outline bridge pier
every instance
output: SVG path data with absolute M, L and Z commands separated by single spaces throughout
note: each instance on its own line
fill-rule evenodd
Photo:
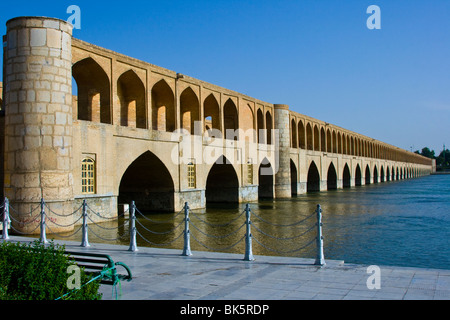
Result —
M 278 170 L 275 175 L 275 198 L 291 198 L 292 194 L 291 193 L 290 160 L 290 142 L 289 109 L 289 105 L 279 104 L 275 104 L 274 109 L 275 129 L 278 130 L 278 157 L 276 157 L 276 162 L 278 159 Z
M 55 216 L 73 211 L 73 168 L 72 159 L 73 155 L 72 112 L 72 62 L 72 25 L 59 19 L 39 17 L 19 17 L 7 21 L 7 42 L 4 48 L 4 66 L 6 83 L 5 90 L 5 136 L 4 193 L 10 200 L 11 206 L 16 209 L 15 218 L 19 223 L 14 227 L 23 232 L 40 232 L 34 230 L 39 221 L 30 221 L 30 213 L 39 206 L 41 199 L 45 200 L 47 226 L 54 232 L 73 230 L 73 216 Z

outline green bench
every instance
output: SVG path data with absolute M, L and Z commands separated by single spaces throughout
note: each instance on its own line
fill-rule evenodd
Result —
M 121 262 L 114 262 L 112 258 L 109 255 L 84 252 L 78 252 L 66 251 L 65 253 L 71 258 L 75 261 L 76 265 L 80 267 L 84 267 L 85 272 L 94 276 L 95 277 L 99 276 L 101 280 L 101 284 L 112 285 L 116 285 L 120 280 L 131 281 L 132 279 L 132 274 L 128 266 Z M 116 266 L 120 266 L 124 268 L 127 274 L 118 274 Z

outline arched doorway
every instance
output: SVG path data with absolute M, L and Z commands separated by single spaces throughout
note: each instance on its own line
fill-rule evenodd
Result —
M 319 172 L 315 163 L 312 161 L 309 168 L 308 172 L 307 187 L 307 192 L 311 192 L 320 191 L 320 177 Z
M 239 203 L 239 184 L 237 175 L 233 166 L 224 156 L 221 156 L 215 163 L 210 170 L 207 178 L 205 194 L 207 203 Z
M 147 151 L 135 160 L 127 169 L 122 177 L 119 188 L 119 196 L 118 203 L 122 204 L 124 203 L 128 204 L 134 200 L 138 209 L 142 212 L 153 212 L 157 211 L 170 212 L 174 212 L 174 186 L 172 178 L 168 170 L 161 160 L 151 152 Z

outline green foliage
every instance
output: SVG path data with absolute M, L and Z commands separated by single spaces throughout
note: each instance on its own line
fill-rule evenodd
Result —
M 14 243 L 4 241 L 0 243 L 0 300 L 53 300 L 58 298 L 71 291 L 67 286 L 67 281 L 70 276 L 67 272 L 67 267 L 75 263 L 64 253 L 66 247 L 56 245 L 51 241 L 49 245 L 45 245 L 38 241 L 29 244 L 21 243 Z M 66 300 L 100 300 L 102 295 L 97 292 L 100 285 L 99 281 L 93 281 L 87 285 L 83 287 L 79 290 L 75 290 L 64 298 Z M 92 278 L 81 269 L 81 285 L 86 283 Z

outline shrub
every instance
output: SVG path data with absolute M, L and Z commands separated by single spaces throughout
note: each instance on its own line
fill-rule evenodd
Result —
M 61 299 L 68 300 L 99 300 L 103 296 L 97 292 L 100 285 L 99 281 L 93 281 L 77 290 L 69 290 L 67 286 L 67 280 L 72 275 L 67 273 L 67 268 L 75 263 L 65 254 L 65 247 L 56 245 L 51 241 L 49 245 L 45 245 L 38 241 L 31 243 L 13 243 L 4 241 L 0 243 L 0 300 L 53 300 L 58 298 L 69 292 L 72 292 Z M 81 269 L 80 276 L 80 284 L 85 284 L 92 278 Z

